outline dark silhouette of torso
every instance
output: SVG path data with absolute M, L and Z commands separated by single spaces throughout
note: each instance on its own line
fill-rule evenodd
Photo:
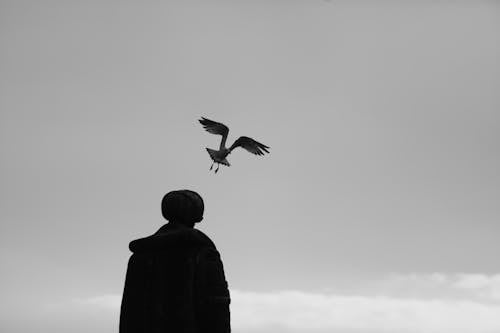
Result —
M 133 253 L 129 260 L 120 314 L 120 333 L 147 333 L 151 332 L 196 333 L 230 333 L 229 293 L 220 256 L 213 242 L 199 230 L 176 223 L 168 223 L 151 236 L 132 241 L 129 246 Z

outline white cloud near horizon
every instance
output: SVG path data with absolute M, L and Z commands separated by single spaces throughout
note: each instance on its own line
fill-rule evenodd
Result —
M 260 293 L 233 291 L 232 322 L 234 327 L 238 329 L 254 329 L 258 331 L 267 327 L 280 327 L 293 331 L 310 331 L 325 332 L 350 330 L 360 332 L 437 333 L 465 333 L 470 332 L 483 333 L 500 331 L 500 305 L 464 300 L 430 299 L 418 299 L 372 296 L 348 296 L 332 294 L 322 294 L 293 291 L 285 291 L 273 293 Z
M 454 287 L 462 289 L 466 289 L 474 291 L 479 291 L 482 296 L 492 298 L 500 301 L 500 274 L 489 276 L 484 275 L 480 274 L 460 274 L 457 279 L 454 283 Z
M 120 307 L 121 299 L 121 295 L 113 294 L 107 294 L 88 298 L 77 298 L 73 299 L 73 303 L 78 304 L 84 306 L 95 306 L 104 309 L 115 310 Z
M 344 332 L 354 331 L 362 333 L 394 332 L 401 333 L 491 333 L 500 331 L 500 304 L 498 295 L 500 275 L 468 274 L 449 274 L 435 273 L 427 274 L 394 275 L 384 279 L 386 287 L 391 284 L 398 285 L 413 290 L 413 295 L 417 295 L 420 289 L 425 293 L 423 289 L 430 285 L 448 291 L 434 297 L 405 297 L 393 295 L 385 289 L 374 294 L 343 295 L 336 293 L 325 293 L 287 290 L 270 292 L 254 292 L 231 289 L 232 300 L 231 311 L 234 331 L 261 332 L 276 328 L 281 332 Z M 94 297 L 74 299 L 70 302 L 80 308 L 87 308 L 107 310 L 116 315 L 119 311 L 121 295 L 108 294 Z M 458 295 L 450 294 L 454 289 Z M 462 294 L 463 289 L 468 293 Z
M 410 291 L 422 292 L 426 289 L 430 290 L 434 292 L 438 291 L 445 292 L 449 295 L 454 295 L 463 297 L 474 297 L 492 301 L 496 300 L 500 302 L 500 274 L 487 275 L 485 274 L 465 274 L 463 273 L 453 274 L 433 273 L 431 274 L 415 274 L 401 275 L 395 274 L 384 280 L 388 287 L 393 289 L 397 286 L 404 288 Z

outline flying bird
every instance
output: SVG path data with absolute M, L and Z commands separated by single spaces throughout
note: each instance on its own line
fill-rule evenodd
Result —
M 229 128 L 223 124 L 202 117 L 199 121 L 206 131 L 210 133 L 223 136 L 222 137 L 219 150 L 205 148 L 213 161 L 213 162 L 210 168 L 211 171 L 215 163 L 217 163 L 216 174 L 219 169 L 220 163 L 229 167 L 230 165 L 226 158 L 235 148 L 240 147 L 244 148 L 247 151 L 256 155 L 264 155 L 264 153 L 269 153 L 269 147 L 250 138 L 245 136 L 240 137 L 228 148 L 225 146 L 229 130 Z

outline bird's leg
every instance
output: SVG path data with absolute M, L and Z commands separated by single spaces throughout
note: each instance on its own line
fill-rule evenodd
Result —
M 213 162 L 210 168 L 210 172 L 211 171 L 215 162 Z
M 219 162 L 215 171 L 215 173 L 217 173 L 219 169 L 220 165 Z

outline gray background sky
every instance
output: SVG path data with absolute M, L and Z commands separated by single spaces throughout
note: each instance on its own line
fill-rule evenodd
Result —
M 51 331 L 74 332 L 79 315 L 54 311 L 50 317 L 45 312 L 72 301 L 121 294 L 130 240 L 150 234 L 162 224 L 159 205 L 164 192 L 184 187 L 198 191 L 206 200 L 205 221 L 198 226 L 214 239 L 222 254 L 231 289 L 265 294 L 289 289 L 308 293 L 371 294 L 405 297 L 392 276 L 428 281 L 427 276 L 459 279 L 456 274 L 475 274 L 492 282 L 499 272 L 500 230 L 500 7 L 497 1 L 296 1 L 0 1 L 0 295 L 0 327 L 3 332 Z M 245 134 L 271 147 L 271 154 L 261 159 L 240 149 L 229 157 L 232 166 L 212 175 L 205 147 L 217 148 L 220 138 L 203 131 L 197 120 L 201 115 L 230 126 L 229 142 Z M 118 320 L 114 314 L 92 324 L 104 332 Z M 429 296 L 442 297 L 443 289 L 436 288 Z M 425 295 L 421 288 L 414 285 L 416 295 Z

